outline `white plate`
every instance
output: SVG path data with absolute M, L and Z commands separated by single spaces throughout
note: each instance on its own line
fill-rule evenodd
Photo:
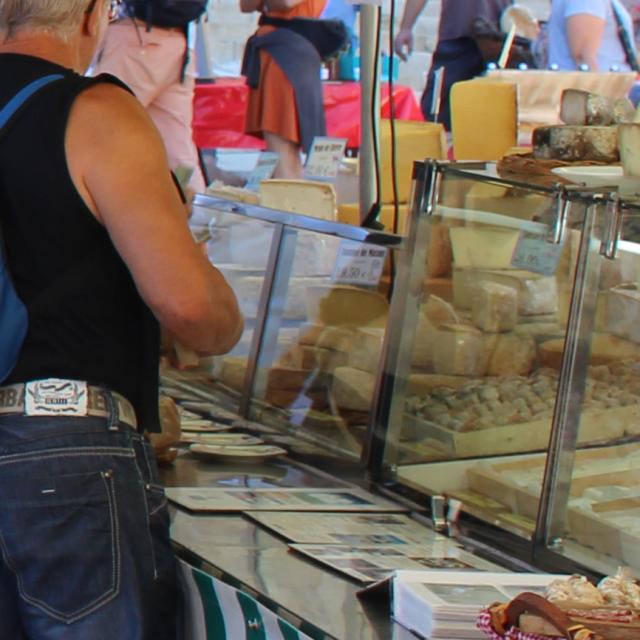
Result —
M 554 168 L 551 171 L 555 174 L 574 183 L 593 188 L 604 186 L 619 186 L 623 178 L 623 170 L 622 166 L 610 165 L 590 165 L 579 166 L 565 166 Z
M 213 459 L 240 462 L 261 462 L 270 458 L 286 455 L 287 451 L 285 449 L 271 445 L 239 446 L 223 446 L 204 444 L 192 444 L 189 450 L 195 453 Z
M 232 429 L 232 425 L 228 424 L 215 423 L 211 421 L 202 420 L 200 421 L 187 420 L 185 421 L 181 421 L 181 428 L 182 432 L 209 433 L 215 433 L 228 431 Z
M 262 444 L 265 442 L 257 437 L 241 433 L 186 433 L 182 432 L 180 442 L 187 442 L 211 445 L 238 446 L 257 445 Z

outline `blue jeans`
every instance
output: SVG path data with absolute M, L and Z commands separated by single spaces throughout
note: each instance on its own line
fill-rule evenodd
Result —
M 0 565 L 0 640 L 175 640 L 178 597 L 175 560 L 169 538 L 169 520 L 163 488 L 159 485 L 153 450 L 143 437 L 127 426 L 97 417 L 32 417 L 0 415 L 0 543 L 2 558 Z

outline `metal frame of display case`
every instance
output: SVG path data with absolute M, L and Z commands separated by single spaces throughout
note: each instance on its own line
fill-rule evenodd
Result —
M 621 231 L 621 208 L 618 195 L 591 190 L 570 188 L 560 185 L 540 186 L 517 179 L 505 179 L 496 174 L 488 163 L 449 163 L 432 160 L 414 164 L 409 226 L 392 298 L 389 327 L 385 339 L 384 362 L 379 371 L 375 408 L 369 427 L 370 438 L 365 461 L 374 482 L 427 507 L 436 526 L 445 519 L 444 528 L 454 526 L 446 520 L 441 496 L 420 495 L 426 492 L 396 478 L 394 446 L 400 427 L 406 380 L 409 370 L 411 343 L 417 324 L 419 299 L 421 284 L 426 274 L 426 252 L 430 237 L 429 219 L 435 212 L 443 174 L 489 182 L 502 186 L 523 188 L 551 196 L 557 201 L 555 217 L 547 241 L 556 244 L 563 243 L 572 206 L 577 202 L 586 206 L 570 303 L 566 334 L 535 531 L 530 543 L 524 543 L 492 526 L 487 538 L 495 542 L 503 538 L 504 544 L 521 550 L 514 555 L 525 556 L 535 565 L 545 567 L 574 566 L 567 558 L 556 553 L 563 541 L 569 495 L 590 351 L 590 338 L 594 325 L 599 277 L 599 256 L 614 260 Z M 599 250 L 595 249 L 593 240 L 596 227 L 603 230 Z

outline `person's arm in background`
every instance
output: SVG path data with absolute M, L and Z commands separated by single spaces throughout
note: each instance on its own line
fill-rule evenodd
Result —
M 418 17 L 426 4 L 427 0 L 406 0 L 405 6 L 399 29 L 394 40 L 394 51 L 403 61 L 407 60 L 409 56 L 413 51 L 413 28 Z
M 241 12 L 250 13 L 256 11 L 262 11 L 263 9 L 267 9 L 279 11 L 285 11 L 294 7 L 301 3 L 304 0 L 240 0 L 240 6 Z
M 605 26 L 605 20 L 592 14 L 581 13 L 572 15 L 566 18 L 565 25 L 567 40 L 571 54 L 577 66 L 579 66 L 586 63 L 591 71 L 598 71 L 597 54 L 600 48 Z

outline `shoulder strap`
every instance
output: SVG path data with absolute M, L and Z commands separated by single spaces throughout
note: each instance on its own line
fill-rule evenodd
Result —
M 3 133 L 6 127 L 19 112 L 29 100 L 33 96 L 42 88 L 53 82 L 64 78 L 64 74 L 52 74 L 37 79 L 28 84 L 16 93 L 5 105 L 0 111 L 0 133 Z
M 611 0 L 611 7 L 616 23 L 618 36 L 625 54 L 626 60 L 632 70 L 637 72 L 640 71 L 640 65 L 638 62 L 637 53 L 631 37 L 618 10 L 615 1 Z

